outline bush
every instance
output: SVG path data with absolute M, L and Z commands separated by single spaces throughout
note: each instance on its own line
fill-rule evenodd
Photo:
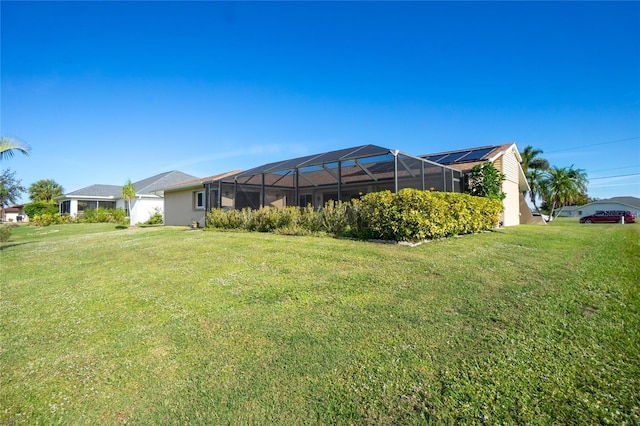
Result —
M 146 225 L 158 225 L 163 224 L 163 217 L 161 212 L 156 211 L 148 220 L 143 223 Z
M 59 224 L 68 224 L 74 222 L 73 218 L 67 214 L 61 215 L 58 213 L 51 214 L 49 213 L 45 213 L 40 215 L 37 215 L 30 219 L 30 224 L 37 226 L 47 226 Z
M 111 223 L 128 224 L 126 217 L 126 211 L 123 209 L 115 209 L 96 208 L 96 209 L 87 210 L 83 211 L 82 218 L 79 220 L 84 223 Z
M 53 203 L 42 201 L 38 201 L 25 204 L 24 209 L 25 214 L 30 218 L 32 218 L 38 215 L 47 214 L 55 214 L 59 212 L 59 209 L 57 205 Z
M 226 211 L 222 209 L 213 209 L 206 215 L 207 227 L 219 229 L 239 229 L 243 228 L 243 217 L 240 211 L 234 210 Z
M 416 241 L 439 238 L 482 231 L 496 227 L 502 206 L 499 200 L 477 197 L 466 194 L 433 192 L 410 189 L 403 189 L 396 194 L 386 191 L 367 194 L 360 199 L 349 202 L 339 202 L 329 201 L 321 210 L 314 210 L 310 205 L 303 209 L 296 207 L 232 210 L 212 209 L 207 215 L 207 227 L 222 229 L 242 229 L 251 231 L 268 232 L 291 235 L 307 235 L 323 232 L 335 236 L 344 236 L 365 239 L 377 239 L 399 241 Z
M 9 239 L 11 235 L 11 227 L 4 225 L 0 225 L 0 242 L 7 242 Z
M 498 224 L 498 215 L 503 208 L 499 200 L 471 196 L 467 194 L 423 191 L 406 188 L 393 195 L 390 191 L 366 194 L 361 200 L 361 233 L 368 238 L 402 241 L 415 241 L 440 238 L 490 229 Z
M 330 199 L 324 206 L 320 212 L 321 226 L 320 228 L 329 234 L 336 236 L 343 236 L 348 235 L 352 227 L 349 222 L 350 216 L 347 212 L 351 203 L 347 203 L 339 201 L 337 203 Z
M 321 232 L 323 229 L 322 215 L 321 212 L 313 208 L 312 204 L 308 204 L 307 206 L 300 210 L 300 215 L 297 220 L 296 225 L 307 230 L 310 234 Z M 298 206 L 294 208 L 299 209 Z

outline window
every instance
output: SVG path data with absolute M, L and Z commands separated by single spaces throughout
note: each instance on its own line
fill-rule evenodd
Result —
M 78 201 L 78 212 L 82 212 L 86 210 L 95 210 L 98 206 L 98 205 L 97 201 L 85 200 L 83 201 Z
M 199 191 L 194 193 L 194 208 L 197 210 L 203 209 L 205 208 L 204 201 L 204 191 Z
M 303 194 L 299 195 L 299 206 L 301 207 L 305 207 L 309 205 L 309 204 L 313 205 L 313 198 L 312 194 Z
M 70 214 L 71 212 L 71 201 L 69 200 L 65 200 L 67 201 L 63 201 L 60 205 L 60 214 Z

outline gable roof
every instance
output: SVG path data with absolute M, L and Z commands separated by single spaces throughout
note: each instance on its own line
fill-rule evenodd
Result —
M 145 195 L 162 196 L 161 192 L 168 186 L 179 184 L 186 181 L 197 179 L 196 177 L 179 171 L 170 171 L 153 176 L 133 183 L 137 195 Z M 68 198 L 99 198 L 120 199 L 122 193 L 123 185 L 114 185 L 94 184 L 62 195 L 54 198 L 57 200 Z
M 66 194 L 63 196 L 78 197 L 84 196 L 93 197 L 116 198 L 120 198 L 122 191 L 122 186 L 112 185 L 94 184 Z
M 197 179 L 197 177 L 178 171 L 170 171 L 153 176 L 133 183 L 135 189 L 137 194 L 150 194 L 161 191 L 170 186 L 175 185 L 192 180 Z

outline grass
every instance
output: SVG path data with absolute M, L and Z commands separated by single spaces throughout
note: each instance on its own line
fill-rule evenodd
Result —
M 0 422 L 4 424 L 483 424 L 640 424 L 640 292 L 640 225 L 580 225 L 567 219 L 544 226 L 523 226 L 427 243 L 415 248 L 327 238 L 278 236 L 270 234 L 193 231 L 175 227 L 118 229 L 113 225 L 70 225 L 42 228 L 22 226 L 13 230 L 11 241 L 0 245 L 1 314 L 0 325 Z

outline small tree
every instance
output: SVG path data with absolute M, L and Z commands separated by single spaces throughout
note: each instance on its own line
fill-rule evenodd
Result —
M 468 178 L 468 187 L 466 192 L 471 195 L 493 199 L 502 200 L 505 198 L 506 194 L 502 190 L 502 183 L 505 179 L 505 175 L 496 169 L 492 162 L 487 161 L 482 165 L 477 165 L 472 168 Z
M 15 172 L 12 172 L 8 169 L 4 169 L 0 175 L 0 207 L 3 208 L 11 204 L 15 204 L 19 198 L 21 193 L 25 191 L 25 188 L 21 185 L 21 181 L 15 178 Z
M 131 208 L 131 200 L 136 197 L 134 196 L 136 195 L 135 188 L 131 181 L 129 179 L 125 184 L 122 190 L 122 194 L 121 195 L 123 199 L 127 201 L 127 204 L 128 214 L 130 218 L 130 225 L 132 225 Z

